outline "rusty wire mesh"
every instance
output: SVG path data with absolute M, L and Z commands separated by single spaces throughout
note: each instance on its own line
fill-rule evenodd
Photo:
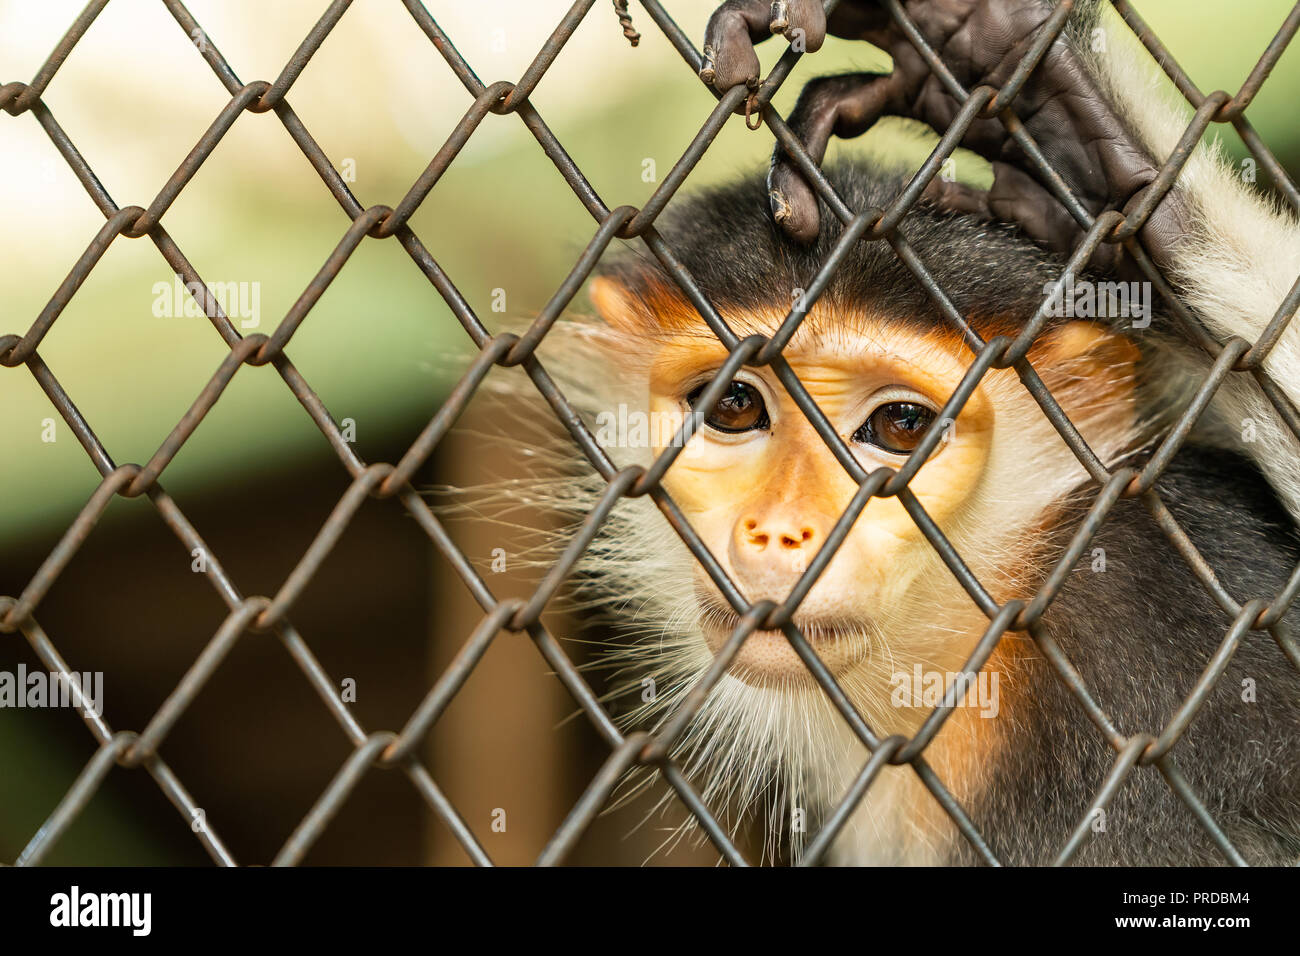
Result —
M 1253 374 L 1291 431 L 1300 436 L 1300 417 L 1261 367 L 1300 303 L 1299 279 L 1257 341 L 1216 341 L 1177 298 L 1135 239 L 1211 123 L 1230 123 L 1293 207 L 1300 211 L 1300 192 L 1246 119 L 1245 111 L 1300 25 L 1300 3 L 1292 11 L 1237 94 L 1201 93 L 1126 0 L 1112 3 L 1195 109 L 1193 121 L 1144 198 L 1127 218 L 1112 210 L 1093 218 L 1046 162 L 1012 110 L 1017 94 L 1066 23 L 1072 4 L 1060 3 L 1005 86 L 964 90 L 909 19 L 900 0 L 882 2 L 961 109 L 933 152 L 889 207 L 853 211 L 840 199 L 770 101 L 801 56 L 788 49 L 753 92 L 742 85 L 723 93 L 692 142 L 643 208 L 606 206 L 528 98 L 585 16 L 611 16 L 606 2 L 576 0 L 518 81 L 483 82 L 419 0 L 401 1 L 473 100 L 447 141 L 396 206 L 362 205 L 289 105 L 287 93 L 352 1 L 333 0 L 274 82 L 243 82 L 180 0 L 161 0 L 179 25 L 230 95 L 228 103 L 148 207 L 117 205 L 42 101 L 42 95 L 109 0 L 91 0 L 32 80 L 0 85 L 0 106 L 14 118 L 28 112 L 41 125 L 106 220 L 27 333 L 0 335 L 0 367 L 26 367 L 85 449 L 103 480 L 19 596 L 0 596 L 0 633 L 21 632 L 44 664 L 67 677 L 72 670 L 36 619 L 37 608 L 114 496 L 146 496 L 187 550 L 206 554 L 206 575 L 229 615 L 142 731 L 115 730 L 102 715 L 84 718 L 99 749 L 16 862 L 31 865 L 43 860 L 115 766 L 145 769 L 189 824 L 200 809 L 159 753 L 170 731 L 236 643 L 251 632 L 274 632 L 356 748 L 274 859 L 277 864 L 299 863 L 365 774 L 377 767 L 400 769 L 476 864 L 492 860 L 420 760 L 421 743 L 499 632 L 526 633 L 609 747 L 610 755 L 537 859 L 542 864 L 562 863 L 629 767 L 655 766 L 728 863 L 746 864 L 740 851 L 670 755 L 672 745 L 753 630 L 781 628 L 871 757 L 812 842 L 802 862 L 818 862 L 885 764 L 909 764 L 986 863 L 998 858 L 925 759 L 925 749 L 956 704 L 952 691 L 912 739 L 879 737 L 860 715 L 791 621 L 795 608 L 832 557 L 833 546 L 818 555 L 785 603 L 747 603 L 659 483 L 684 442 L 674 441 L 649 468 L 616 469 L 534 353 L 615 237 L 644 241 L 731 354 L 700 407 L 743 365 L 771 365 L 795 402 L 860 487 L 829 539 L 841 539 L 872 497 L 896 496 L 990 623 L 964 670 L 979 671 L 1008 631 L 1028 632 L 1116 754 L 1112 768 L 1057 861 L 1067 862 L 1087 838 L 1093 810 L 1104 808 L 1133 769 L 1154 764 L 1232 864 L 1245 862 L 1177 768 L 1171 751 L 1218 676 L 1214 661 L 1167 726 L 1127 737 L 1119 732 L 1038 621 L 1111 508 L 1122 498 L 1139 496 L 1230 621 L 1216 662 L 1253 631 L 1267 631 L 1299 669 L 1300 647 L 1281 621 L 1300 587 L 1298 567 L 1279 594 L 1249 598 L 1228 594 L 1163 504 L 1155 483 L 1224 379 L 1234 371 Z M 1012 367 L 1100 489 L 1070 544 L 1031 601 L 995 602 L 907 488 L 941 434 L 934 429 L 901 469 L 863 471 L 785 362 L 782 351 L 849 247 L 858 242 L 887 241 L 971 349 L 975 360 L 938 418 L 952 418 L 988 369 Z M 900 222 L 976 118 L 998 116 L 1057 198 L 1087 232 L 1062 273 L 1058 288 L 1082 268 L 1101 242 L 1122 242 L 1195 341 L 1214 358 L 1211 372 L 1144 468 L 1108 470 L 1088 449 L 1025 358 L 1049 314 L 1050 296 L 1018 337 L 981 340 L 910 249 Z M 621 731 L 541 617 L 619 499 L 648 494 L 743 619 L 706 675 L 655 733 Z M 367 497 L 397 499 L 454 569 L 483 611 L 482 621 L 400 731 L 367 731 L 354 719 L 291 617 L 294 603 Z M 528 601 L 497 599 L 410 482 L 495 366 L 522 366 L 608 489 Z M 244 595 L 159 481 L 165 470 L 242 367 L 272 365 L 337 454 L 353 483 L 274 596 Z M 176 275 L 205 289 L 198 302 L 230 350 L 153 457 L 143 465 L 116 463 L 38 352 L 39 344 L 117 237 L 149 237 Z M 424 430 L 397 463 L 363 461 L 285 352 L 290 340 L 362 240 L 394 237 L 452 310 L 479 352 Z M 738 338 L 695 285 L 655 228 L 655 221 L 727 121 L 746 110 L 761 117 L 845 227 L 836 249 L 773 336 Z M 272 333 L 242 336 L 161 223 L 168 209 L 242 114 L 273 111 L 351 221 L 335 250 Z M 523 335 L 491 334 L 407 223 L 487 115 L 516 113 L 598 226 L 577 264 Z M 642 10 L 696 73 L 702 56 L 658 0 L 640 0 Z M 217 864 L 235 864 L 211 819 L 194 834 Z M 613 12 L 634 44 L 637 33 L 625 0 L 616 0 Z

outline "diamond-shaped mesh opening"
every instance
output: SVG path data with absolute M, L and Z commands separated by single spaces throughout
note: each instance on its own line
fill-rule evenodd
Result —
M 912 739 L 877 736 L 792 621 L 799 602 L 832 557 L 833 547 L 818 557 L 785 603 L 748 605 L 660 483 L 678 450 L 669 448 L 651 467 L 615 467 L 535 352 L 615 238 L 637 242 L 662 262 L 731 354 L 714 387 L 745 364 L 768 365 L 860 490 L 836 528 L 846 530 L 875 498 L 895 495 L 989 622 L 966 667 L 977 671 L 1009 636 L 1031 642 L 1056 671 L 1112 756 L 1112 768 L 1059 856 L 1067 862 L 1086 841 L 1093 813 L 1108 806 L 1132 774 L 1160 775 L 1228 861 L 1243 862 L 1190 781 L 1198 775 L 1179 765 L 1178 741 L 1220 676 L 1225 658 L 1246 640 L 1271 639 L 1300 667 L 1300 650 L 1279 621 L 1300 583 L 1300 574 L 1279 594 L 1250 597 L 1228 593 L 1162 503 L 1159 480 L 1193 421 L 1230 374 L 1254 374 L 1289 426 L 1298 422 L 1260 365 L 1296 306 L 1290 296 L 1258 343 L 1198 337 L 1216 359 L 1205 382 L 1148 465 L 1107 470 L 1085 445 L 1024 357 L 1045 321 L 1047 303 L 1016 340 L 979 338 L 911 249 L 902 217 L 989 104 L 1031 158 L 1042 155 L 1008 109 L 1049 43 L 1065 26 L 1064 10 L 1044 22 L 1019 71 L 1001 88 L 963 89 L 896 0 L 883 4 L 962 108 L 934 152 L 894 202 L 885 209 L 849 209 L 770 102 L 801 54 L 789 49 L 754 92 L 740 86 L 723 93 L 682 156 L 659 164 L 659 182 L 641 207 L 608 206 L 529 99 L 585 18 L 611 15 L 588 0 L 573 4 L 517 82 L 484 82 L 419 0 L 403 0 L 406 11 L 472 98 L 462 119 L 405 194 L 389 205 L 369 205 L 290 106 L 295 84 L 317 49 L 346 24 L 347 1 L 331 4 L 277 77 L 245 83 L 180 0 L 163 3 L 229 99 L 148 206 L 119 207 L 47 109 L 43 95 L 106 4 L 92 1 L 32 81 L 0 85 L 0 104 L 15 123 L 25 114 L 42 127 L 105 217 L 64 284 L 26 333 L 0 335 L 0 366 L 29 369 L 102 477 L 99 486 L 19 595 L 0 596 L 0 633 L 20 632 L 46 667 L 63 674 L 75 667 L 39 622 L 39 609 L 114 496 L 146 499 L 224 604 L 227 615 L 156 712 L 131 730 L 117 726 L 110 711 L 85 719 L 99 749 L 17 861 L 26 864 L 44 861 L 116 767 L 145 771 L 179 812 L 202 848 L 219 864 L 236 862 L 213 820 L 162 757 L 169 737 L 240 642 L 277 641 L 351 749 L 313 805 L 286 837 L 275 863 L 304 862 L 333 819 L 377 768 L 398 770 L 475 863 L 492 862 L 483 842 L 440 788 L 422 752 L 436 724 L 494 641 L 531 642 L 609 749 L 599 768 L 537 859 L 546 865 L 564 861 L 630 769 L 653 767 L 728 863 L 746 860 L 672 753 L 676 741 L 747 636 L 759 628 L 781 628 L 869 758 L 837 809 L 810 838 L 803 862 L 817 862 L 886 765 L 907 765 L 984 862 L 997 863 L 998 854 L 926 759 L 926 749 L 955 704 L 951 693 Z M 890 245 L 972 352 L 969 372 L 941 415 L 952 417 L 989 369 L 1012 367 L 1095 482 L 1075 537 L 1032 600 L 998 604 L 907 487 L 934 442 L 925 442 L 902 468 L 864 472 L 781 355 L 807 310 L 793 309 L 774 337 L 737 337 L 695 287 L 653 225 L 724 125 L 743 113 L 765 125 L 806 170 L 829 209 L 846 225 L 839 245 L 876 242 Z M 235 125 L 255 121 L 245 113 L 272 113 L 353 224 L 333 238 L 332 251 L 293 304 L 252 331 L 225 313 L 211 294 L 194 296 L 228 350 L 195 385 L 192 406 L 142 464 L 118 464 L 38 349 L 110 244 L 148 237 L 172 271 L 195 284 L 204 280 L 162 223 L 170 209 Z M 743 620 L 705 677 L 655 726 L 626 732 L 616 724 L 556 634 L 542 620 L 610 513 L 625 499 L 645 496 L 661 510 Z M 480 621 L 403 725 L 384 730 L 362 726 L 295 620 L 299 601 L 370 498 L 388 499 L 422 530 L 483 612 Z M 1225 618 L 1223 645 L 1165 723 L 1126 733 L 1117 728 L 1065 653 L 1041 627 L 1041 618 L 1104 519 L 1123 498 L 1140 499 Z M 496 366 L 521 366 L 606 488 L 531 595 L 499 599 L 489 578 L 461 551 L 412 481 Z M 236 376 L 268 364 L 285 384 L 337 458 L 348 486 L 276 591 L 246 595 L 163 484 L 164 474 Z M 391 238 L 441 297 L 478 352 L 426 427 L 394 461 L 366 462 L 346 430 L 345 413 L 328 406 L 290 358 L 298 331 L 362 244 Z M 481 124 L 514 113 L 592 219 L 586 250 L 535 320 L 522 332 L 494 334 L 409 222 Z M 1296 30 L 1294 14 L 1236 96 L 1200 93 L 1127 2 L 1113 4 L 1197 111 L 1190 129 L 1199 137 L 1211 122 L 1230 123 L 1285 198 L 1300 210 L 1300 194 L 1247 121 L 1245 109 Z M 1094 217 L 1068 195 L 1061 197 L 1086 233 L 1065 272 L 1076 272 L 1102 243 L 1124 238 L 1175 314 L 1191 328 L 1200 327 L 1131 238 L 1155 204 L 1128 219 L 1113 211 Z M 637 26 L 663 33 L 693 73 L 702 67 L 701 53 L 656 0 L 642 0 Z M 807 293 L 810 306 L 838 264 L 833 254 Z M 1159 189 L 1167 192 L 1187 155 L 1170 156 Z M 613 4 L 629 35 L 635 32 L 625 3 Z

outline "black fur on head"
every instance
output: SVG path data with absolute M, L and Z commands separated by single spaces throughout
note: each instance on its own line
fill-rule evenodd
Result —
M 807 289 L 843 234 L 843 224 L 822 204 L 821 231 L 817 241 L 804 247 L 788 238 L 771 218 L 764 176 L 760 173 L 683 198 L 672 204 L 656 224 L 661 236 L 713 305 L 722 310 L 791 302 L 795 289 Z M 909 245 L 957 310 L 985 335 L 981 320 L 1018 327 L 1033 315 L 1045 298 L 1044 287 L 1060 278 L 1065 261 L 1031 241 L 1009 226 L 944 211 L 920 201 L 907 214 L 899 227 Z M 906 321 L 947 324 L 931 295 L 885 240 L 856 242 L 834 275 L 820 301 L 840 309 L 864 308 Z M 826 168 L 827 177 L 850 209 L 885 208 L 901 193 L 906 178 L 857 161 Z M 647 252 L 609 256 L 600 271 L 649 303 L 676 286 L 663 266 Z

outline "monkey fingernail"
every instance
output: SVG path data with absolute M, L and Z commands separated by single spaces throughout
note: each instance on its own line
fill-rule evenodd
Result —
M 770 189 L 769 198 L 773 219 L 790 238 L 804 244 L 812 243 L 819 235 L 819 215 L 814 209 L 801 215 L 799 210 L 780 189 Z
M 774 220 L 779 224 L 784 225 L 789 218 L 792 211 L 789 203 L 784 194 L 780 190 L 774 189 L 769 191 L 769 198 Z
M 712 86 L 716 79 L 716 51 L 711 45 L 705 44 L 703 52 L 703 59 L 699 74 L 702 81 L 707 85 Z
M 789 19 L 788 0 L 772 0 L 769 29 L 772 34 L 783 34 L 789 26 Z

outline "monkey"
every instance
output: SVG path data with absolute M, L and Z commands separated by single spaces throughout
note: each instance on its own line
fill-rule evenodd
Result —
M 654 684 L 622 714 L 629 726 L 661 729 L 723 653 L 729 664 L 670 751 L 710 805 L 765 822 L 767 857 L 858 865 L 1048 864 L 1129 865 L 1294 864 L 1300 857 L 1300 666 L 1287 642 L 1235 622 L 1189 564 L 1189 547 L 1237 602 L 1281 596 L 1300 561 L 1300 445 L 1249 371 L 1226 371 L 1211 398 L 1198 396 L 1212 364 L 1160 295 L 1137 316 L 1098 306 L 1052 309 L 1021 360 L 1004 366 L 971 343 L 1014 342 L 1057 284 L 1083 233 L 996 118 L 978 119 L 964 142 L 993 164 L 988 191 L 934 179 L 897 226 L 960 322 L 884 240 L 838 246 L 846 228 L 778 144 L 770 170 L 673 200 L 655 225 L 671 258 L 634 249 L 603 258 L 589 289 L 595 317 L 570 316 L 543 342 L 547 362 L 617 464 L 647 466 L 672 451 L 661 489 L 712 557 L 701 563 L 649 495 L 622 500 L 587 551 L 575 589 L 586 610 L 606 609 L 626 635 L 612 653 L 633 691 Z M 1135 212 L 1189 122 L 1153 82 L 1154 65 L 1104 4 L 1080 2 L 1011 107 L 1091 215 Z M 1210 334 L 1256 341 L 1300 273 L 1300 222 L 1248 187 L 1214 148 L 1201 144 L 1134 237 Z M 709 21 L 701 77 L 721 90 L 756 80 L 755 43 L 773 30 L 801 30 L 810 52 L 830 33 L 873 41 L 895 58 L 891 73 L 811 80 L 789 122 L 819 164 L 831 135 L 856 136 L 885 115 L 912 115 L 943 131 L 960 106 L 875 3 L 844 0 L 828 21 L 812 0 L 729 0 Z M 1036 0 L 909 0 L 903 6 L 966 88 L 1004 83 L 1053 8 Z M 732 638 L 760 601 L 778 606 L 803 587 L 790 623 L 863 721 L 897 756 L 945 700 L 949 713 L 923 749 L 879 768 L 828 846 L 817 840 L 873 756 L 787 633 L 763 616 L 737 646 Z M 888 209 L 909 177 L 855 160 L 821 170 L 849 210 Z M 698 303 L 703 298 L 739 341 L 777 336 L 794 307 L 804 316 L 775 359 L 735 364 Z M 1135 248 L 1101 242 L 1074 281 L 1109 294 L 1137 273 Z M 1106 473 L 1142 474 L 1196 401 L 1199 410 L 1151 487 L 1102 489 L 1080 448 Z M 577 467 L 546 491 L 553 508 L 576 519 L 591 511 L 606 482 Z M 1287 400 L 1300 398 L 1299 330 L 1284 329 L 1263 365 Z M 1057 572 L 1102 494 L 1111 504 L 1073 561 Z M 1028 629 L 1005 611 L 1029 606 L 1050 579 L 1055 592 Z M 812 302 L 800 303 L 837 250 L 843 258 Z M 1215 661 L 1215 678 L 1194 711 L 1184 706 Z M 936 797 L 936 779 L 970 827 Z M 1044 414 L 1048 393 L 1070 425 Z M 1156 740 L 1177 723 L 1172 747 Z M 887 483 L 907 470 L 904 490 Z

